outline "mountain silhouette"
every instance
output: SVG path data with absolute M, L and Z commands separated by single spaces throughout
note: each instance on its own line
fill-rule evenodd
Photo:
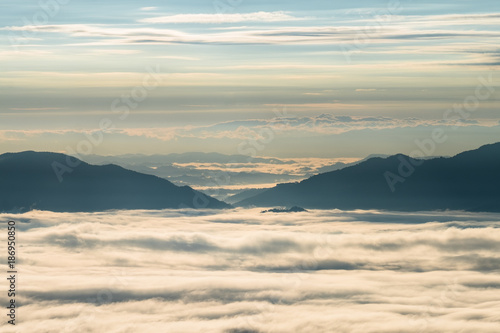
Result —
M 34 209 L 64 212 L 71 212 L 80 211 L 84 212 L 101 211 L 115 209 L 150 209 L 181 208 L 213 208 L 217 209 L 230 207 L 229 205 L 194 190 L 187 186 L 179 187 L 164 179 L 155 176 L 143 174 L 114 165 L 105 165 L 101 166 L 91 165 L 75 158 L 62 154 L 55 153 L 26 151 L 19 153 L 7 153 L 0 156 L 0 211 L 7 212 L 22 212 Z
M 297 183 L 280 184 L 262 193 L 238 202 L 235 206 L 257 206 L 262 207 L 298 205 L 307 208 L 332 209 L 380 209 L 406 211 L 425 210 L 455 210 L 500 212 L 500 143 L 482 146 L 478 149 L 461 153 L 453 157 L 416 160 L 401 154 L 383 158 L 372 158 L 360 164 L 335 171 L 317 175 Z

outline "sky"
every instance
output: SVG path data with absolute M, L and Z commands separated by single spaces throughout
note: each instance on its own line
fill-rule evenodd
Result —
M 500 243 L 499 214 L 453 212 L 401 213 L 373 211 L 314 211 L 292 214 L 260 214 L 259 209 L 226 211 L 119 211 L 95 213 L 58 213 L 34 211 L 23 214 L 0 214 L 1 220 L 15 219 L 20 246 L 17 302 L 23 306 L 17 309 L 17 326 L 13 328 L 3 320 L 0 324 L 1 332 L 172 332 L 243 333 L 286 332 L 309 333 L 391 332 L 498 333 L 500 278 L 498 271 Z M 2 278 L 1 287 L 7 291 L 7 280 Z M 2 297 L 0 302 L 3 307 L 7 299 Z
M 437 142 L 432 154 L 450 155 L 500 140 L 499 122 L 500 8 L 498 1 L 306 1 L 214 0 L 173 2 L 161 1 L 93 1 L 44 0 L 36 1 L 3 1 L 0 6 L 0 151 L 42 150 L 113 155 L 132 153 L 160 154 L 196 151 L 283 157 L 364 157 L 372 153 L 409 153 L 419 147 L 417 140 L 431 140 L 435 129 L 447 132 L 446 142 Z

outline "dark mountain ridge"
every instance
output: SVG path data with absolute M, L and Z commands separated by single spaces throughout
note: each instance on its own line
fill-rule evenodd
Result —
M 179 187 L 164 179 L 154 176 L 143 174 L 110 164 L 101 166 L 91 165 L 72 157 L 63 154 L 27 151 L 18 153 L 7 153 L 0 156 L 0 211 L 7 212 L 21 212 L 34 209 L 67 212 L 81 211 L 85 212 L 118 209 L 154 209 L 177 208 L 226 208 L 231 207 L 225 203 L 198 192 L 187 186 Z M 56 171 L 60 173 L 59 178 Z
M 500 143 L 482 146 L 478 149 L 461 153 L 453 157 L 416 160 L 401 154 L 383 158 L 373 158 L 354 166 L 314 176 L 298 183 L 281 184 L 260 194 L 236 203 L 237 206 L 258 206 L 262 207 L 298 205 L 307 208 L 334 209 L 381 209 L 405 211 L 424 210 L 455 210 L 500 212 Z

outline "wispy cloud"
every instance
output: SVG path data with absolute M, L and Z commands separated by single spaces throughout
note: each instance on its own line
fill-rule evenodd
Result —
M 228 14 L 224 13 L 218 14 L 181 14 L 149 18 L 139 20 L 139 22 L 148 23 L 197 23 L 202 24 L 225 23 L 256 22 L 276 22 L 302 20 L 300 18 L 294 17 L 283 11 L 269 12 L 259 11 L 261 12 L 245 13 L 240 13 Z
M 196 61 L 201 60 L 201 58 L 186 56 L 155 56 L 152 58 L 164 59 L 181 60 Z
M 389 43 L 396 44 L 404 41 L 427 40 L 444 40 L 448 43 L 461 41 L 470 38 L 480 38 L 495 39 L 500 37 L 500 32 L 496 30 L 468 30 L 436 29 L 428 30 L 410 26 L 382 26 L 368 35 L 364 32 L 367 28 L 360 26 L 313 26 L 271 27 L 264 29 L 240 29 L 217 32 L 210 31 L 206 33 L 191 33 L 180 30 L 148 27 L 121 27 L 101 25 L 71 25 L 13 26 L 0 28 L 0 30 L 60 33 L 76 37 L 93 37 L 106 38 L 107 40 L 88 43 L 81 45 L 114 45 L 178 43 L 207 44 L 215 43 L 220 44 L 286 44 L 305 45 L 309 44 L 324 45 L 338 45 L 343 43 L 348 46 L 357 45 L 355 41 L 363 36 L 363 45 L 376 45 L 380 43 Z
M 396 118 L 376 116 L 358 116 L 338 115 L 324 113 L 317 116 L 285 117 L 280 117 L 268 119 L 252 119 L 222 122 L 210 125 L 198 126 L 158 127 L 113 129 L 109 131 L 106 135 L 125 138 L 136 137 L 166 141 L 175 141 L 188 138 L 205 139 L 221 139 L 242 140 L 258 137 L 262 129 L 271 129 L 275 131 L 276 135 L 293 136 L 316 135 L 320 136 L 325 135 L 339 134 L 356 131 L 367 130 L 383 130 L 437 126 L 440 127 L 448 125 L 442 120 L 411 118 Z M 6 130 L 0 131 L 5 137 L 20 138 L 28 136 L 32 139 L 38 136 L 51 135 L 72 138 L 93 130 L 89 129 L 85 131 L 65 130 Z M 486 128 L 491 128 L 498 125 L 496 120 L 485 119 L 480 121 L 472 119 L 452 124 L 459 127 L 480 126 Z M 54 111 L 62 108 L 10 108 L 14 111 Z M 369 88 L 368 93 L 373 91 Z
M 18 111 L 42 111 L 57 110 L 61 110 L 64 108 L 46 107 L 38 107 L 36 108 L 9 108 L 9 110 Z
M 88 54 L 101 55 L 131 55 L 143 53 L 142 52 L 141 50 L 121 49 L 98 49 L 96 50 L 92 50 L 88 52 Z

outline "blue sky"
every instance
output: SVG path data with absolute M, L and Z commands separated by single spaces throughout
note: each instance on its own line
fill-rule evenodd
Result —
M 83 133 L 99 130 L 101 119 L 112 119 L 114 128 L 92 152 L 107 154 L 144 151 L 164 153 L 196 150 L 235 153 L 241 140 L 248 140 L 276 122 L 276 116 L 308 119 L 305 124 L 295 121 L 273 130 L 276 140 L 312 142 L 293 155 L 326 156 L 342 135 L 355 135 L 357 141 L 377 142 L 373 152 L 407 152 L 413 148 L 416 135 L 429 136 L 434 127 L 456 125 L 443 123 L 443 114 L 455 105 L 462 105 L 484 80 L 490 83 L 490 94 L 479 102 L 453 133 L 462 139 L 462 130 L 474 131 L 469 146 L 500 140 L 493 128 L 498 125 L 498 86 L 497 71 L 500 63 L 500 4 L 496 1 L 272 1 L 227 0 L 170 2 L 166 1 L 51 1 L 5 1 L 1 4 L 0 49 L 0 147 L 4 151 L 29 149 L 67 151 L 66 147 L 77 145 Z M 117 114 L 115 100 L 135 93 L 154 68 L 159 82 L 124 115 Z M 452 153 L 464 149 L 461 142 L 451 140 L 441 146 L 442 153 Z M 291 155 L 277 144 L 268 143 L 261 154 Z M 361 158 L 366 151 L 353 143 L 349 149 Z M 378 117 L 376 122 L 366 121 L 367 117 Z M 394 135 L 404 138 L 394 143 Z M 342 116 L 353 117 L 347 123 Z

